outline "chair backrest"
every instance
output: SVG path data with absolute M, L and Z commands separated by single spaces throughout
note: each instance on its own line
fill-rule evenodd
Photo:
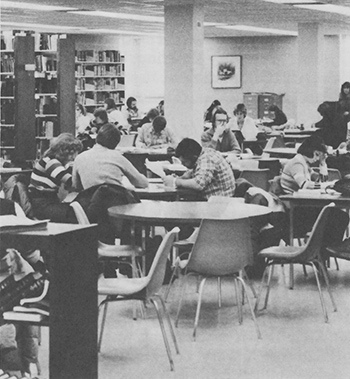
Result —
M 335 203 L 331 203 L 323 207 L 315 222 L 311 231 L 310 236 L 299 258 L 302 260 L 308 261 L 319 256 L 322 246 L 325 229 L 330 217 L 332 211 L 335 207 Z
M 281 148 L 286 147 L 283 134 L 282 134 L 275 136 L 275 140 L 272 146 L 272 148 Z
M 90 223 L 90 222 L 84 210 L 80 204 L 79 202 L 75 201 L 71 203 L 70 204 L 70 205 L 73 209 L 75 213 L 75 215 L 77 219 L 79 224 L 84 225 L 89 225 Z
M 270 171 L 267 167 L 266 169 L 248 170 L 243 170 L 240 175 L 240 178 L 244 178 L 252 184 L 267 191 L 269 187 L 269 183 L 268 183 L 270 175 Z
M 276 137 L 270 137 L 267 142 L 264 148 L 264 150 L 271 149 L 273 146 L 276 140 Z
M 19 204 L 28 218 L 33 218 L 33 211 L 28 192 L 27 178 L 21 174 L 13 175 L 4 183 L 3 188 L 4 193 L 6 199 L 11 200 Z
M 343 177 L 338 169 L 328 168 L 328 180 L 330 181 L 339 180 Z M 313 168 L 314 171 L 319 173 L 320 170 L 319 167 L 317 167 Z
M 249 264 L 253 264 L 253 254 L 251 236 L 251 230 L 249 218 L 232 220 L 212 220 L 206 219 L 202 220 L 197 238 L 192 250 L 187 267 L 187 271 L 192 271 L 204 275 L 222 276 L 232 274 L 239 271 Z
M 264 160 L 265 159 L 259 159 L 258 162 L 258 167 L 259 169 L 263 169 L 267 168 L 270 170 L 269 177 L 270 180 L 274 178 L 275 176 L 280 175 L 282 167 L 281 163 L 279 159 L 270 159 L 272 158 Z
M 159 291 L 161 288 L 164 280 L 166 269 L 166 263 L 176 236 L 180 229 L 177 227 L 175 227 L 165 235 L 157 251 L 148 274 L 147 279 L 148 283 L 146 287 L 146 297 L 148 298 Z

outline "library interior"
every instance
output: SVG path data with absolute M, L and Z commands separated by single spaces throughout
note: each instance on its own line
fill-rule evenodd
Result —
M 348 0 L 26 0 L 0 1 L 1 40 L 0 189 L 0 379 L 173 378 L 224 378 L 345 379 L 349 378 L 350 243 L 350 4 Z

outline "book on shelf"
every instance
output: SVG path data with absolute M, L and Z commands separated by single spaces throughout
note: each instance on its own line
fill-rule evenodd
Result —
M 26 231 L 35 230 L 46 229 L 49 220 L 33 220 L 28 218 L 15 216 L 16 215 L 0 215 L 0 232 L 13 231 L 17 232 L 20 231 Z
M 43 314 L 37 313 L 30 313 L 10 311 L 7 311 L 3 313 L 3 319 L 9 321 L 23 321 L 34 322 L 38 322 L 42 321 L 45 317 Z

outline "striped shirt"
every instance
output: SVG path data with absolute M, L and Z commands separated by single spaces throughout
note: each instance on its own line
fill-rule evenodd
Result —
M 37 162 L 34 167 L 31 177 L 29 188 L 34 188 L 40 191 L 51 192 L 57 192 L 61 184 L 65 184 L 66 188 L 71 186 L 72 182 L 72 176 L 68 169 L 64 167 L 60 161 L 56 159 L 52 159 L 48 157 L 44 157 Z
M 231 197 L 234 196 L 235 188 L 235 179 L 231 168 L 228 162 L 224 159 L 220 153 L 213 149 L 209 148 L 203 148 L 194 168 L 193 177 L 197 183 L 202 189 L 204 194 L 207 199 L 211 196 L 215 195 Z

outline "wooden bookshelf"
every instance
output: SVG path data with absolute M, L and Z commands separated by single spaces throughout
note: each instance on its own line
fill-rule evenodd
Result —
M 84 105 L 89 111 L 93 111 L 95 108 L 103 106 L 105 99 L 109 98 L 113 98 L 117 106 L 121 107 L 125 101 L 125 68 L 124 57 L 116 50 L 84 50 L 80 51 L 76 51 L 75 72 L 76 90 L 76 97 L 77 101 Z

